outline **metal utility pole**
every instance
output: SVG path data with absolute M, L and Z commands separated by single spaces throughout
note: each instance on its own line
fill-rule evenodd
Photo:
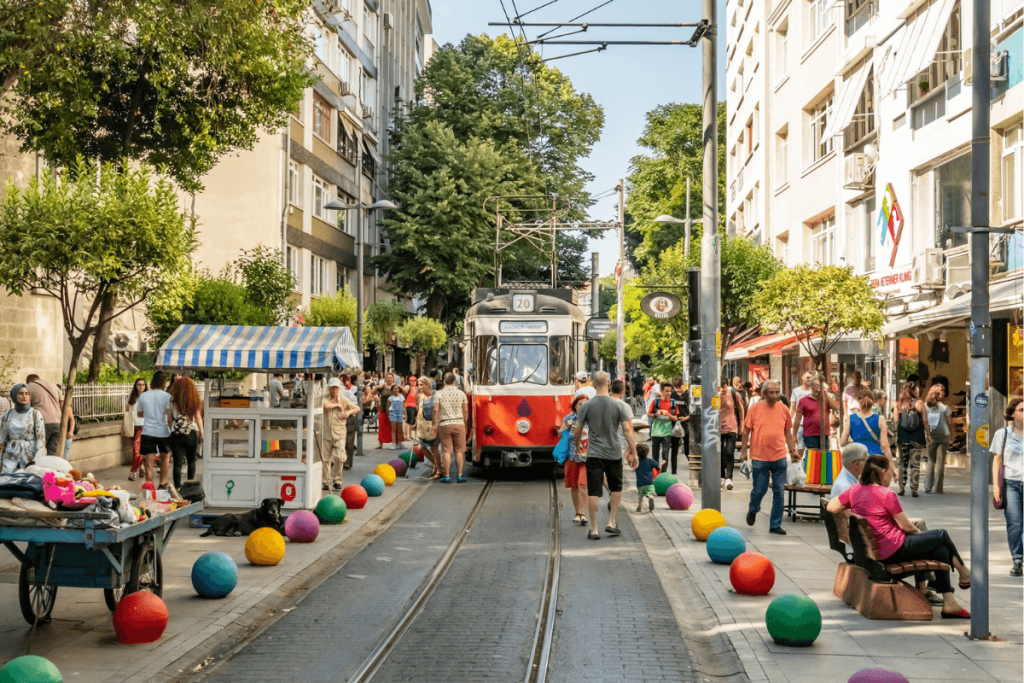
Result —
M 689 175 L 686 180 L 686 205 L 684 243 L 684 255 L 689 258 L 690 250 L 690 244 L 692 223 L 691 214 L 691 180 Z
M 689 358 L 687 379 L 690 389 L 690 410 L 687 425 L 689 432 L 689 450 L 688 454 L 691 487 L 697 486 L 701 482 L 700 469 L 703 461 L 701 415 L 701 401 L 694 396 L 701 383 L 701 337 L 700 318 L 701 270 L 697 268 L 690 268 L 687 273 L 688 291 L 688 353 L 683 356 Z
M 616 273 L 617 299 L 616 338 L 616 360 L 615 377 L 625 379 L 624 350 L 624 271 L 626 266 L 624 246 L 624 225 L 625 221 L 624 200 L 624 179 L 619 179 L 617 190 L 618 194 L 618 214 L 619 228 L 618 232 L 619 248 L 618 264 Z
M 716 0 L 702 0 L 703 11 L 701 23 L 707 26 L 702 43 L 703 87 L 703 225 L 701 263 L 701 303 L 700 324 L 702 337 L 700 403 L 702 430 L 701 488 L 703 508 L 721 509 L 720 474 L 720 411 L 716 400 L 720 370 L 718 357 L 721 337 L 721 317 L 720 246 L 718 238 L 717 87 L 717 37 Z M 691 388 L 691 401 L 694 393 Z
M 596 318 L 600 317 L 600 298 L 599 265 L 599 252 L 592 252 L 591 302 L 591 317 Z M 597 369 L 599 361 L 596 341 L 590 341 L 589 346 L 591 361 Z
M 970 385 L 968 396 L 971 418 L 968 440 L 971 465 L 971 558 L 972 562 L 971 619 L 971 638 L 983 638 L 989 636 L 989 530 L 988 526 L 989 502 L 989 455 L 985 444 L 979 442 L 979 434 L 985 434 L 990 421 L 987 387 L 991 354 L 991 327 L 989 287 L 990 85 L 990 0 L 974 0 L 973 43 L 972 181 L 971 192 L 971 259 L 972 273 L 970 338 L 971 354 Z

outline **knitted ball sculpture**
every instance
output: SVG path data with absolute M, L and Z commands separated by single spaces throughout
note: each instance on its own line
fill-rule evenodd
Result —
M 399 459 L 405 461 L 410 468 L 414 468 L 417 464 L 425 459 L 425 451 L 420 445 L 415 445 L 412 450 L 404 453 L 399 456 Z
M 695 514 L 691 522 L 691 530 L 695 538 L 700 541 L 706 541 L 713 530 L 727 525 L 724 516 L 716 510 L 710 508 L 701 510 Z
M 716 563 L 730 565 L 734 559 L 745 552 L 746 548 L 745 539 L 739 531 L 730 527 L 720 527 L 713 530 L 707 539 L 707 544 L 706 548 L 710 559 Z
M 329 495 L 321 498 L 315 509 L 315 517 L 325 524 L 340 524 L 344 522 L 347 512 L 347 508 L 346 504 L 342 498 L 336 495 Z
M 857 672 L 848 679 L 848 683 L 909 683 L 908 679 L 899 673 L 878 668 L 869 668 Z
M 775 571 L 772 562 L 764 555 L 754 552 L 745 552 L 737 557 L 730 565 L 730 582 L 738 594 L 752 596 L 767 595 L 773 586 L 775 578 Z
M 278 531 L 268 527 L 264 527 L 255 530 L 249 536 L 245 545 L 245 555 L 250 564 L 261 566 L 273 566 L 278 564 L 285 555 L 285 546 L 284 539 Z
M 63 683 L 62 675 L 55 665 L 47 659 L 33 655 L 28 655 L 11 659 L 0 671 L 0 683 Z
M 317 539 L 320 528 L 320 522 L 316 514 L 307 510 L 297 510 L 289 514 L 285 522 L 285 534 L 290 542 L 301 543 L 312 543 Z M 328 496 L 334 498 L 338 496 Z
M 119 642 L 123 644 L 140 644 L 154 642 L 159 639 L 166 628 L 169 615 L 165 604 L 160 597 L 145 591 L 139 591 L 124 596 L 118 603 L 113 616 L 113 624 Z
M 197 559 L 193 565 L 191 576 L 192 585 L 200 597 L 211 599 L 223 598 L 232 592 L 238 582 L 238 568 L 233 558 L 228 554 L 221 552 L 212 552 L 204 554 Z
M 396 473 L 397 477 L 405 477 L 408 470 L 408 466 L 406 462 L 400 459 L 395 459 L 390 461 L 389 461 L 388 465 L 392 467 Z
M 678 482 L 677 476 L 666 472 L 664 472 L 655 477 L 654 481 L 655 493 L 659 496 L 665 496 L 668 488 Z
M 388 464 L 380 464 L 374 469 L 373 473 L 381 478 L 386 486 L 390 486 L 394 484 L 397 474 L 394 468 Z
M 665 495 L 668 506 L 674 510 L 687 510 L 693 504 L 694 496 L 692 489 L 686 485 L 681 483 L 671 484 Z
M 770 604 L 766 612 L 766 626 L 774 641 L 782 645 L 803 647 L 811 645 L 821 632 L 822 620 L 820 611 L 814 601 L 802 594 L 787 594 L 775 598 Z
M 369 497 L 378 497 L 384 494 L 385 484 L 384 480 L 378 474 L 370 474 L 363 478 L 360 484 Z
M 368 497 L 367 491 L 360 485 L 354 484 L 345 487 L 341 493 L 341 497 L 348 509 L 362 509 L 366 504 Z

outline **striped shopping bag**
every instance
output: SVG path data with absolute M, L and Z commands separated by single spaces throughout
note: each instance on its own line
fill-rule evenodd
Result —
M 804 464 L 807 484 L 826 485 L 832 485 L 842 468 L 841 452 L 837 450 L 824 451 L 808 449 L 805 454 Z

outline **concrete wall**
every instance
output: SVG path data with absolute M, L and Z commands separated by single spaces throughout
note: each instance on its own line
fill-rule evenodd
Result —
M 73 467 L 85 474 L 131 463 L 131 442 L 121 435 L 121 421 L 112 421 L 82 425 L 79 435 L 74 439 L 69 459 Z

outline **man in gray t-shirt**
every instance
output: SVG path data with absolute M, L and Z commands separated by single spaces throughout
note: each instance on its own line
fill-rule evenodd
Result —
M 632 412 L 625 403 L 609 396 L 609 375 L 604 372 L 597 372 L 591 377 L 596 396 L 585 402 L 579 410 L 574 436 L 578 453 L 582 450 L 580 444 L 584 428 L 588 429 L 589 442 L 586 461 L 588 492 L 588 507 L 590 527 L 588 538 L 595 540 L 600 538 L 597 529 L 597 514 L 599 498 L 606 478 L 610 494 L 610 506 L 609 524 L 604 530 L 612 536 L 621 535 L 616 523 L 616 514 L 620 504 L 623 479 L 622 451 L 619 436 L 620 427 L 628 445 L 627 462 L 634 468 L 638 461 L 632 426 Z
M 275 373 L 269 383 L 268 390 L 270 401 L 270 407 L 274 409 L 280 408 L 281 399 L 284 395 L 283 381 L 283 374 L 279 373 Z

